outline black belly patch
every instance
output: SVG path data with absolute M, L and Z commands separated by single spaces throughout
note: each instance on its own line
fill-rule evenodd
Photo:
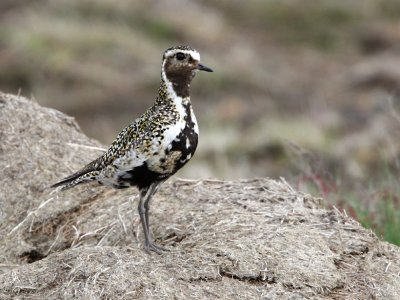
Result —
M 186 124 L 184 128 L 180 133 L 174 140 L 171 145 L 170 151 L 177 151 L 181 152 L 180 159 L 176 162 L 175 167 L 174 173 L 186 164 L 189 159 L 193 156 L 197 147 L 198 141 L 198 135 L 194 129 L 196 125 L 193 121 L 191 115 L 191 109 L 190 105 L 185 106 L 186 114 L 185 120 Z
M 173 142 L 171 146 L 172 146 L 170 152 L 174 151 L 178 151 L 181 153 L 180 158 L 176 161 L 174 173 L 186 164 L 189 159 L 186 159 L 193 156 L 197 147 L 198 139 L 198 135 L 195 133 L 193 128 L 186 127 L 180 134 Z
M 150 170 L 149 169 L 146 162 L 144 164 L 124 173 L 119 176 L 117 180 L 118 184 L 115 188 L 126 188 L 130 186 L 136 186 L 140 189 L 148 187 L 153 183 L 159 181 L 166 179 L 169 176 L 165 174 L 161 174 Z

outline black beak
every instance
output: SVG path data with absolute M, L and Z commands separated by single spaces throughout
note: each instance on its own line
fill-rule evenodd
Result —
M 201 64 L 198 64 L 198 70 L 209 72 L 213 72 L 214 71 L 210 68 Z

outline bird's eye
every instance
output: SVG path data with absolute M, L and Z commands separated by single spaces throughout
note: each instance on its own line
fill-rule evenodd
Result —
M 178 52 L 176 55 L 176 59 L 179 60 L 180 60 L 180 61 L 185 59 L 185 54 L 181 52 Z

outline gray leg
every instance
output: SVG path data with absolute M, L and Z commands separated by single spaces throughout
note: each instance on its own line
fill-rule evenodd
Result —
M 155 252 L 160 253 L 160 251 L 165 251 L 169 251 L 167 248 L 163 247 L 152 242 L 151 232 L 149 226 L 150 225 L 149 218 L 150 202 L 153 196 L 157 191 L 159 187 L 163 181 L 159 181 L 161 182 L 156 182 L 154 183 L 150 186 L 148 196 L 144 202 L 145 217 L 145 221 L 147 228 L 148 235 L 150 240 L 150 244 L 159 251 L 155 251 Z
M 148 188 L 148 192 L 144 201 L 144 208 L 147 230 L 150 234 L 149 223 L 149 205 L 152 197 L 155 193 L 157 190 L 158 183 L 154 183 Z
M 148 230 L 148 226 L 146 221 L 144 204 L 148 193 L 148 189 L 144 190 L 141 190 L 140 193 L 140 197 L 138 206 L 138 210 L 145 238 L 145 249 L 150 242 L 150 239 Z
M 149 251 L 153 251 L 161 255 L 162 250 L 168 250 L 157 245 L 152 241 L 149 228 L 149 204 L 152 197 L 157 190 L 158 185 L 162 182 L 157 182 L 152 184 L 149 188 L 140 191 L 140 198 L 139 202 L 138 209 L 143 230 L 145 238 L 145 250 L 149 252 Z

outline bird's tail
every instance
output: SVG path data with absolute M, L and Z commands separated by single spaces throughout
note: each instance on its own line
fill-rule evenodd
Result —
M 70 176 L 67 177 L 62 180 L 51 186 L 51 188 L 62 187 L 61 190 L 66 190 L 71 188 L 77 185 L 95 180 L 96 180 L 96 178 L 99 173 L 98 171 L 94 171 L 87 173 L 83 174 L 79 174 L 79 172 L 75 173 Z
M 51 188 L 62 187 L 61 190 L 66 190 L 71 188 L 79 184 L 80 184 L 96 180 L 96 179 L 100 172 L 101 168 L 100 163 L 99 165 L 100 160 L 99 159 L 92 162 L 77 172 L 67 177 L 51 186 Z

